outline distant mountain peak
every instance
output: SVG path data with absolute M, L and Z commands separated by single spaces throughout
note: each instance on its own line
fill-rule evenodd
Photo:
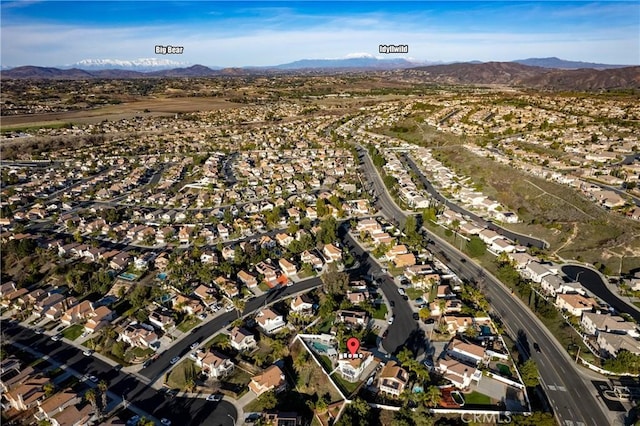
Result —
M 535 66 L 544 68 L 567 69 L 583 69 L 587 68 L 598 69 L 610 69 L 627 67 L 630 65 L 617 65 L 597 63 L 586 62 L 566 60 L 555 57 L 546 57 L 544 58 L 531 58 L 516 60 L 511 62 L 532 66 Z
M 133 60 L 111 59 L 84 59 L 66 67 L 70 67 L 90 70 L 113 69 L 118 69 L 142 71 L 149 71 L 188 66 L 189 62 L 181 62 L 164 58 L 141 58 Z

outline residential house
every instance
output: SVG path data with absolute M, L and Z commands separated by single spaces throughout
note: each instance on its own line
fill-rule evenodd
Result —
M 160 343 L 158 339 L 158 335 L 153 331 L 153 327 L 149 325 L 145 327 L 143 325 L 135 323 L 131 323 L 125 327 L 120 334 L 119 340 L 123 341 L 131 346 L 143 348 L 143 349 L 150 348 L 156 350 L 159 348 Z
M 200 259 L 201 263 L 214 265 L 218 264 L 218 257 L 216 253 L 214 251 L 210 250 L 206 250 L 201 253 Z
M 620 334 L 628 334 L 633 337 L 640 337 L 637 325 L 634 323 L 625 321 L 621 316 L 607 315 L 596 312 L 583 312 L 581 320 L 581 325 L 586 333 L 597 336 L 601 332 Z
M 8 403 L 9 406 L 19 411 L 24 411 L 36 407 L 39 403 L 45 399 L 44 385 L 48 383 L 51 379 L 40 374 L 40 372 L 32 375 L 27 376 L 25 380 L 12 386 L 7 392 L 3 393 L 3 396 Z
M 336 313 L 336 321 L 354 325 L 365 326 L 367 325 L 370 319 L 368 313 L 364 311 L 342 310 L 338 310 Z
M 209 352 L 199 351 L 197 354 L 195 362 L 197 366 L 201 367 L 204 374 L 211 378 L 219 378 L 227 376 L 234 370 L 235 366 L 229 357 L 214 350 L 207 351 Z
M 299 295 L 292 299 L 290 304 L 290 308 L 292 312 L 301 313 L 311 313 L 313 309 L 313 302 L 306 293 L 302 293 L 304 294 Z
M 266 392 L 273 391 L 278 393 L 286 389 L 287 384 L 285 375 L 278 365 L 272 365 L 260 374 L 253 376 L 248 386 L 250 390 L 259 396 Z
M 204 311 L 204 307 L 200 300 L 179 294 L 171 300 L 173 309 L 182 312 L 184 312 L 190 315 L 195 315 Z
M 214 288 L 201 284 L 194 290 L 193 295 L 201 300 L 207 307 L 211 305 L 217 301 L 217 292 Z
M 388 361 L 386 364 L 380 374 L 378 380 L 378 387 L 381 392 L 398 397 L 403 392 L 407 385 L 409 380 L 409 373 L 394 361 Z
M 481 363 L 485 362 L 487 358 L 486 352 L 484 347 L 474 344 L 465 342 L 455 337 L 449 344 L 447 350 L 447 354 L 452 357 L 462 361 L 476 366 Z
M 458 389 L 468 389 L 474 379 L 476 382 L 480 380 L 482 376 L 482 372 L 478 370 L 476 365 L 467 364 L 452 358 L 446 358 L 438 360 L 438 371 Z
M 627 334 L 623 334 L 609 333 L 603 331 L 599 333 L 596 341 L 600 349 L 601 355 L 607 357 L 616 357 L 621 350 L 626 350 L 636 355 L 640 355 L 640 342 Z
M 537 283 L 541 283 L 543 277 L 547 276 L 552 274 L 552 271 L 544 265 L 537 262 L 530 262 L 523 268 L 523 272 L 526 277 Z
M 283 247 L 287 247 L 294 241 L 293 237 L 285 233 L 278 233 L 275 237 L 277 243 Z
M 328 263 L 334 262 L 338 262 L 342 260 L 342 251 L 334 245 L 332 244 L 325 244 L 323 248 L 323 255 L 324 255 L 327 262 Z
M 264 308 L 258 312 L 256 319 L 261 329 L 267 334 L 272 334 L 286 326 L 286 323 L 283 316 L 270 308 Z
M 174 328 L 176 324 L 174 318 L 170 315 L 168 311 L 164 312 L 158 309 L 157 309 L 150 313 L 148 321 L 154 326 L 166 332 L 166 331 L 170 330 Z
M 386 256 L 387 260 L 392 261 L 396 258 L 396 256 L 408 253 L 408 250 L 406 246 L 402 244 L 403 245 L 395 245 L 388 250 L 386 254 Z
M 240 282 L 249 288 L 253 288 L 257 286 L 258 284 L 257 278 L 250 274 L 244 270 L 242 270 L 238 272 L 237 277 Z
M 404 254 L 401 254 L 396 256 L 393 261 L 395 266 L 398 268 L 403 268 L 408 266 L 412 266 L 416 264 L 416 259 L 413 253 L 408 253 Z
M 587 298 L 579 294 L 557 294 L 555 305 L 561 310 L 565 310 L 572 315 L 579 317 L 586 311 L 591 311 L 597 304 L 595 300 L 591 298 Z
M 301 262 L 311 265 L 315 270 L 321 270 L 323 266 L 323 262 L 320 258 L 309 251 L 305 250 L 300 256 Z
M 90 334 L 91 334 L 105 326 L 108 325 L 113 318 L 115 313 L 105 306 L 100 306 L 94 310 L 92 314 L 90 314 L 88 319 L 85 324 L 85 331 Z
M 339 372 L 343 379 L 353 383 L 359 381 L 365 370 L 374 360 L 372 353 L 367 351 L 360 351 L 357 353 L 363 357 L 359 358 L 348 358 L 338 359 L 336 370 Z
M 370 296 L 368 291 L 364 290 L 365 291 L 347 291 L 346 295 L 348 300 L 354 305 L 358 305 L 367 301 L 368 301 Z
M 268 411 L 270 412 L 263 413 L 262 416 L 267 425 L 282 426 L 302 426 L 304 423 L 302 416 L 296 412 Z
M 94 309 L 92 304 L 89 300 L 85 300 L 67 309 L 61 317 L 60 322 L 64 325 L 69 326 L 73 324 L 86 321 L 91 313 L 93 313 Z
M 286 276 L 290 276 L 298 274 L 297 273 L 297 269 L 295 265 L 287 260 L 288 259 L 281 258 L 278 263 L 283 272 Z
M 37 410 L 34 416 L 38 421 L 48 420 L 53 425 L 57 425 L 60 423 L 55 420 L 50 420 L 56 415 L 64 411 L 68 407 L 79 403 L 81 400 L 80 396 L 75 392 L 69 389 L 65 389 L 54 394 L 38 405 Z
M 255 338 L 252 333 L 245 329 L 240 327 L 234 327 L 229 334 L 231 345 L 233 348 L 239 351 L 248 351 L 254 349 L 257 345 Z
M 450 334 L 457 333 L 462 333 L 466 331 L 470 327 L 473 325 L 473 318 L 469 316 L 444 316 L 441 321 L 447 326 L 447 329 Z
M 224 277 L 220 276 L 215 279 L 214 281 L 222 293 L 226 295 L 228 298 L 232 298 L 236 297 L 240 295 L 238 288 L 238 286 L 235 282 L 228 279 Z

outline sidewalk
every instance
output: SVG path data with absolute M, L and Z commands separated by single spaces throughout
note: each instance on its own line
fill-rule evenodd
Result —
M 111 413 L 124 404 L 126 408 L 139 415 L 153 421 L 158 425 L 161 421 L 147 412 L 130 403 L 125 401 L 122 397 L 110 391 L 107 391 L 107 397 L 111 400 L 106 409 L 106 414 Z M 81 381 L 84 375 L 62 363 L 58 362 L 46 355 L 29 347 L 16 342 L 11 342 L 11 344 L 20 349 L 49 362 L 54 368 L 60 368 L 66 372 L 61 375 L 68 377 L 69 375 L 73 375 Z M 95 388 L 99 385 L 85 379 L 84 383 L 91 388 Z

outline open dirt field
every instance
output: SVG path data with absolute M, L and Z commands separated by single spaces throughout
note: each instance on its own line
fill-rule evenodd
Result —
M 148 99 L 107 106 L 99 108 L 81 111 L 10 116 L 1 117 L 1 124 L 3 129 L 8 129 L 13 127 L 36 126 L 62 122 L 85 124 L 96 123 L 106 120 L 117 120 L 139 116 L 163 116 L 184 112 L 209 111 L 239 107 L 243 104 L 230 102 L 220 98 L 186 97 L 182 98 L 166 98 Z

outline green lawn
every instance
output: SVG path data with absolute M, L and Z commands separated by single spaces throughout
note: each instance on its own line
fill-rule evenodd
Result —
M 187 317 L 185 320 L 180 323 L 177 327 L 177 329 L 185 333 L 187 332 L 197 325 L 202 321 L 195 317 Z
M 62 331 L 63 336 L 68 339 L 70 340 L 74 340 L 81 336 L 84 331 L 84 326 L 80 324 L 75 324 Z
M 258 284 L 258 288 L 264 292 L 268 292 L 270 289 L 268 285 L 264 282 L 262 282 Z
M 334 381 L 343 391 L 348 398 L 357 389 L 361 382 L 360 381 L 353 383 L 347 381 L 342 378 L 339 373 L 334 373 L 331 377 Z
M 377 308 L 374 312 L 373 317 L 375 319 L 385 320 L 386 319 L 386 315 L 388 311 L 387 307 L 385 303 L 380 303 Z
M 220 333 L 215 336 L 204 344 L 205 348 L 209 349 L 210 347 L 215 346 L 220 343 L 226 341 L 228 341 L 228 335 Z
M 191 377 L 191 378 L 195 378 L 199 374 L 200 368 L 196 366 L 194 362 L 190 359 L 186 359 L 179 363 L 175 368 L 171 370 L 166 379 L 166 384 L 171 388 L 177 388 L 183 390 L 185 389 L 187 380 Z
M 407 288 L 406 291 L 407 296 L 412 300 L 415 300 L 421 297 L 423 297 L 424 293 L 424 290 L 419 289 L 415 288 Z
M 471 392 L 471 393 L 463 395 L 465 400 L 466 405 L 472 404 L 485 405 L 491 405 L 491 400 L 489 396 L 480 393 L 476 391 Z

